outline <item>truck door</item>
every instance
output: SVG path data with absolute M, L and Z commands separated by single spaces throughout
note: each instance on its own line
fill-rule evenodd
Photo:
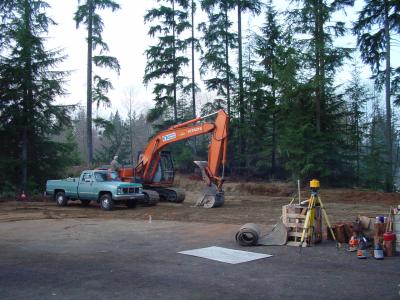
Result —
M 80 180 L 78 188 L 79 199 L 92 199 L 94 198 L 93 191 L 93 187 L 92 189 L 94 179 L 92 173 L 90 172 L 84 172 L 81 177 Z

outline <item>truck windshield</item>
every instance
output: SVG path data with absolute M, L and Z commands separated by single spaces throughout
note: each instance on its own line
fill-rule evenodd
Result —
M 94 174 L 97 182 L 112 181 L 120 181 L 120 178 L 119 178 L 117 173 L 115 172 L 95 172 Z

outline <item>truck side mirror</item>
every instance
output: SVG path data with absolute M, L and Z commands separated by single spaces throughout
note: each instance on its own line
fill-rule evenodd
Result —
M 85 180 L 85 182 L 89 182 L 90 184 L 91 180 L 90 178 L 85 178 L 84 182 Z

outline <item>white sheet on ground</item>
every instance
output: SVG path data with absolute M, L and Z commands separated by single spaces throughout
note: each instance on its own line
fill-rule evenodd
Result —
M 183 254 L 205 258 L 218 261 L 232 264 L 236 264 L 250 261 L 265 258 L 271 257 L 273 255 L 245 251 L 237 250 L 214 246 L 210 247 L 185 251 L 177 252 Z

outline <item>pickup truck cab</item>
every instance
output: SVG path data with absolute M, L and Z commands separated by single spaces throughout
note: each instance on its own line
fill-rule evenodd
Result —
M 76 178 L 70 178 L 59 180 L 48 180 L 46 184 L 46 195 L 53 197 L 58 206 L 66 206 L 69 200 L 73 201 L 80 200 L 83 205 L 88 205 L 92 201 L 98 202 L 103 210 L 112 210 L 113 206 L 115 202 L 122 202 L 126 203 L 128 207 L 136 207 L 136 201 L 144 198 L 142 185 L 137 183 L 128 183 L 120 181 L 116 172 L 112 172 L 104 170 L 86 170 L 81 173 L 80 177 Z

